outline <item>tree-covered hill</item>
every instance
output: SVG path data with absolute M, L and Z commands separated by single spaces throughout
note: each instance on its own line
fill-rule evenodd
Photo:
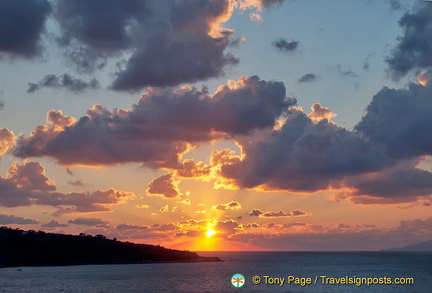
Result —
M 49 233 L 41 231 L 24 231 L 19 229 L 15 229 L 0 227 L 0 266 L 38 266 L 61 265 L 104 264 L 133 263 L 160 262 L 216 262 L 221 260 L 216 257 L 203 257 L 193 252 L 173 250 L 158 246 L 121 242 L 114 239 L 108 239 L 102 235 L 91 236 L 91 235 L 80 234 L 80 236 Z

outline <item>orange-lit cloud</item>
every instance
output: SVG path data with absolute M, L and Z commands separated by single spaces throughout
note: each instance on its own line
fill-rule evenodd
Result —
M 264 217 L 264 218 L 283 217 L 293 217 L 306 215 L 306 213 L 302 210 L 296 210 L 285 212 L 281 210 L 277 211 L 272 211 L 264 212 L 258 209 L 254 209 L 248 213 L 249 216 Z
M 210 174 L 211 170 L 211 166 L 206 165 L 202 162 L 195 162 L 195 161 L 191 159 L 187 159 L 182 162 L 181 168 L 180 166 L 176 171 L 175 174 L 178 177 L 192 178 L 199 179 L 207 181 L 211 178 Z
M 432 73 L 429 71 L 428 71 L 421 73 L 418 77 L 418 79 L 417 77 L 419 83 L 423 86 L 427 86 L 427 85 L 432 78 Z
M 16 138 L 13 132 L 5 128 L 1 128 L 0 131 L 0 156 L 4 155 L 7 152 L 12 149 L 15 144 L 15 140 Z
M 95 166 L 112 165 L 130 162 L 141 162 L 152 168 L 168 168 L 177 169 L 185 175 L 201 166 L 180 166 L 179 159 L 187 152 L 200 143 L 215 141 L 234 136 L 247 134 L 256 129 L 273 127 L 277 118 L 291 106 L 295 104 L 297 100 L 286 97 L 286 90 L 282 82 L 262 81 L 256 76 L 240 78 L 237 82 L 231 82 L 213 95 L 209 95 L 207 90 L 200 91 L 191 87 L 155 89 L 149 89 L 132 109 L 115 109 L 110 111 L 100 105 L 96 105 L 77 121 L 58 112 L 50 111 L 47 116 L 47 125 L 36 127 L 28 137 L 20 137 L 14 150 L 15 155 L 21 158 L 51 156 L 63 165 L 80 165 Z
M 80 192 L 64 193 L 57 191 L 56 185 L 46 176 L 44 167 L 39 162 L 27 162 L 21 165 L 17 163 L 13 163 L 10 167 L 5 178 L 0 177 L 0 205 L 7 207 L 15 207 L 35 205 L 45 205 L 59 208 L 54 215 L 59 215 L 75 213 L 84 213 L 100 211 L 111 211 L 110 206 L 124 203 L 128 200 L 135 197 L 135 193 L 110 188 L 106 190 L 99 190 L 91 192 Z
M 308 116 L 310 119 L 318 122 L 324 119 L 326 119 L 329 121 L 337 116 L 336 114 L 332 113 L 331 109 L 321 106 L 320 103 L 314 103 L 311 107 L 312 112 L 311 112 Z
M 261 15 L 257 13 L 250 13 L 249 16 L 250 20 L 257 23 L 262 23 L 263 21 L 263 19 Z
M 168 173 L 152 180 L 149 184 L 147 189 L 147 193 L 151 195 L 160 195 L 166 198 L 178 198 L 182 195 L 178 187 L 179 181 L 175 180 L 172 173 Z
M 242 207 L 240 203 L 236 201 L 231 201 L 231 202 L 223 204 L 219 204 L 212 207 L 212 209 L 221 211 L 225 211 L 238 210 L 242 209 Z

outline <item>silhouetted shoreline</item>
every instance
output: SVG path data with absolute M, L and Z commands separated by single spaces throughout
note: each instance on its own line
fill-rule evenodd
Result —
M 118 241 L 115 239 L 109 239 L 102 235 L 93 236 L 84 234 L 76 235 L 57 234 L 31 230 L 27 231 L 2 227 L 0 229 L 0 267 L 35 266 L 51 266 L 74 265 L 101 264 L 127 264 L 169 262 L 218 262 L 223 261 L 216 257 L 208 257 L 200 256 L 194 252 L 169 249 L 159 246 Z

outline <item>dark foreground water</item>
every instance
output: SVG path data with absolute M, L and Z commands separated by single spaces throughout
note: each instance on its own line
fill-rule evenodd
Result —
M 279 252 L 213 252 L 200 255 L 216 255 L 226 261 L 221 263 L 169 263 L 126 265 L 101 265 L 58 267 L 38 267 L 0 268 L 0 292 L 90 292 L 94 293 L 113 292 L 284 292 L 432 292 L 432 253 L 385 253 L 381 252 L 371 253 L 321 253 L 315 252 L 301 253 Z M 236 288 L 231 284 L 231 277 L 238 272 L 245 277 L 244 287 Z M 395 281 L 411 283 L 414 279 L 414 284 L 396 285 Z M 337 282 L 345 282 L 354 284 L 331 284 Z M 386 284 L 360 284 L 365 282 Z

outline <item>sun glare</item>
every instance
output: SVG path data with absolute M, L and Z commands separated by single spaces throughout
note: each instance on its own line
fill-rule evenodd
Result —
M 216 233 L 216 231 L 211 229 L 206 231 L 206 236 L 209 238 L 215 235 Z

